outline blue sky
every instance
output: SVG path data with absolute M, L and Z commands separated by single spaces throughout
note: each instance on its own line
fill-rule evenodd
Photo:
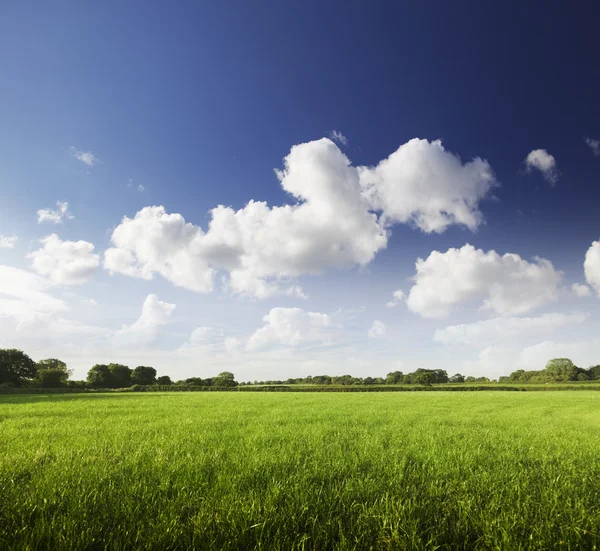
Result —
M 573 9 L 559 2 L 495 5 L 372 5 L 362 2 L 258 2 L 196 3 L 108 2 L 100 4 L 7 2 L 0 15 L 0 59 L 2 66 L 0 148 L 0 265 L 0 346 L 22 347 L 34 357 L 62 356 L 81 378 L 95 362 L 151 363 L 174 377 L 207 376 L 227 367 L 243 379 L 297 376 L 319 372 L 382 375 L 391 370 L 431 367 L 495 377 L 518 367 L 540 368 L 550 356 L 568 354 L 581 364 L 597 363 L 597 294 L 600 290 L 600 255 L 591 244 L 600 237 L 596 213 L 600 167 L 600 70 L 597 63 L 597 6 L 586 2 Z M 220 227 L 205 235 L 218 204 L 233 209 Z M 265 201 L 267 209 L 249 223 L 248 201 Z M 398 289 L 408 298 L 386 307 Z M 427 259 L 419 278 L 415 265 L 418 258 Z M 388 171 L 378 163 L 395 154 Z M 40 209 L 58 210 L 40 218 Z

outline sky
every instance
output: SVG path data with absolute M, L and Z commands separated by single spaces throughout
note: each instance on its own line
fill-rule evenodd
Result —
M 239 380 L 283 379 L 318 374 L 368 376 L 426 368 L 493 378 L 521 369 L 541 369 L 550 358 L 567 356 L 583 368 L 600 363 L 600 228 L 596 211 L 600 197 L 600 66 L 597 59 L 599 5 L 584 1 L 575 8 L 562 2 L 415 4 L 352 1 L 258 2 L 27 2 L 8 0 L 0 9 L 0 271 L 0 347 L 23 348 L 33 359 L 62 358 L 80 380 L 94 363 L 152 365 L 175 380 L 232 371 Z

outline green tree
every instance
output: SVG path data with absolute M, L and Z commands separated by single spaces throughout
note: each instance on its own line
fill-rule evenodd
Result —
M 162 385 L 169 386 L 173 384 L 173 383 L 170 377 L 168 376 L 159 376 L 156 381 L 158 385 Z
M 114 388 L 114 377 L 107 364 L 96 364 L 88 371 L 87 378 L 88 385 L 98 388 Z
M 152 385 L 156 383 L 156 371 L 153 367 L 145 366 L 137 366 L 133 371 L 131 377 L 132 383 L 142 385 Z
M 108 367 L 112 375 L 112 383 L 114 388 L 126 388 L 132 385 L 132 370 L 128 366 L 120 364 L 114 363 L 110 363 Z
M 375 384 L 375 379 L 371 377 L 365 377 L 363 380 L 363 385 L 369 386 Z
M 57 388 L 67 385 L 71 371 L 67 369 L 67 364 L 58 359 L 52 358 L 40 360 L 37 364 L 37 371 L 35 379 L 40 386 L 44 388 Z
M 578 369 L 569 358 L 555 358 L 548 361 L 545 368 L 545 374 L 549 381 L 558 382 L 570 381 L 576 379 Z
M 414 384 L 424 385 L 427 386 L 431 386 L 435 380 L 435 374 L 428 370 L 421 370 L 420 372 L 416 373 L 413 379 Z
M 464 383 L 465 381 L 465 377 L 459 373 L 456 374 L 449 378 L 449 382 L 452 383 Z
M 235 380 L 234 374 L 230 372 L 222 372 L 215 378 L 212 381 L 213 386 L 222 387 L 235 387 L 239 385 Z
M 395 371 L 387 374 L 385 381 L 385 384 L 401 384 L 403 380 L 403 373 L 400 371 Z
M 25 382 L 34 378 L 37 370 L 35 362 L 26 354 L 20 350 L 14 349 L 0 349 L 0 384 L 5 383 L 11 384 L 15 386 L 20 386 Z
M 591 380 L 600 380 L 600 365 L 590 367 L 587 371 L 588 371 L 588 378 Z

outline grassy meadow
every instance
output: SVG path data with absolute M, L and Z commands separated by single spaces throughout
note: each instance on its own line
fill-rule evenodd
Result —
M 0 396 L 0 549 L 309 549 L 595 549 L 600 539 L 600 393 L 596 391 L 510 392 L 356 393 L 189 393 L 73 394 Z

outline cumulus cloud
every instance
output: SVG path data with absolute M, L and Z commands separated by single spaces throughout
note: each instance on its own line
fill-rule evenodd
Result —
M 334 130 L 329 133 L 329 137 L 334 141 L 339 143 L 343 145 L 347 145 L 348 141 L 347 137 L 341 132 L 337 130 Z
M 596 292 L 599 297 L 600 295 L 600 241 L 594 241 L 589 248 L 586 253 L 584 264 L 584 270 L 586 281 Z
M 551 262 L 543 258 L 535 257 L 533 262 L 528 262 L 516 254 L 508 253 L 502 256 L 492 250 L 487 252 L 467 244 L 459 249 L 452 248 L 445 252 L 433 251 L 426 260 L 418 259 L 416 265 L 415 283 L 408 294 L 407 303 L 410 310 L 427 318 L 442 318 L 448 316 L 453 308 L 464 302 L 482 301 L 482 308 L 492 311 L 502 316 L 521 315 L 557 298 L 562 273 L 555 270 Z
M 32 267 L 37 273 L 48 277 L 53 281 L 60 284 L 71 285 L 86 283 L 96 272 L 100 263 L 99 255 L 93 253 L 94 244 L 84 241 L 62 241 L 56 234 L 52 234 L 39 241 L 44 245 L 39 249 L 26 255 L 32 260 Z
M 203 326 L 195 329 L 190 336 L 189 340 L 180 347 L 178 352 L 183 354 L 187 353 L 194 354 L 204 352 L 208 352 L 213 354 L 232 353 L 237 352 L 243 343 L 236 337 L 227 334 L 223 328 L 210 326 Z
M 284 161 L 284 169 L 276 172 L 283 189 L 296 199 L 295 204 L 271 207 L 264 202 L 251 201 L 239 211 L 221 205 L 213 209 L 207 231 L 185 221 L 181 214 L 168 214 L 162 206 L 145 207 L 132 218 L 125 217 L 112 234 L 112 247 L 105 252 L 104 267 L 111 272 L 146 279 L 159 274 L 176 285 L 198 292 L 211 292 L 215 275 L 220 269 L 228 273 L 227 284 L 234 292 L 262 298 L 284 293 L 302 296 L 301 288 L 290 284 L 290 280 L 304 274 L 317 274 L 327 269 L 369 264 L 379 250 L 387 246 L 389 224 L 395 222 L 411 223 L 426 231 L 443 231 L 449 224 L 461 224 L 473 229 L 482 221 L 477 204 L 495 183 L 488 163 L 477 158 L 464 166 L 458 158 L 444 150 L 440 143 L 413 139 L 375 168 L 353 167 L 348 159 L 330 139 L 325 139 L 294 146 Z
M 374 320 L 372 325 L 368 332 L 368 336 L 371 338 L 381 338 L 387 336 L 387 327 L 384 323 L 379 320 Z
M 51 209 L 49 208 L 45 209 L 41 209 L 37 211 L 38 220 L 38 224 L 45 222 L 49 222 L 57 224 L 62 223 L 64 219 L 72 219 L 75 217 L 68 211 L 68 202 L 56 201 L 57 209 Z
M 324 343 L 328 341 L 331 336 L 327 330 L 333 326 L 331 318 L 326 314 L 314 312 L 307 312 L 299 308 L 291 308 L 275 307 L 263 319 L 265 325 L 250 336 L 246 347 L 251 350 L 262 348 L 269 345 L 276 344 L 294 346 L 302 344 L 319 342 Z
M 161 328 L 166 325 L 176 305 L 160 301 L 156 294 L 149 294 L 145 300 L 142 307 L 142 312 L 139 318 L 131 325 L 125 325 L 118 331 L 114 337 L 115 344 L 123 345 L 147 345 L 153 343 L 158 338 Z
M 88 151 L 79 150 L 73 146 L 70 146 L 70 155 L 83 163 L 89 167 L 93 166 L 97 163 L 97 159 L 92 152 Z
M 560 313 L 550 313 L 537 317 L 508 317 L 485 320 L 473 323 L 449 326 L 435 331 L 434 340 L 447 345 L 454 344 L 460 344 L 480 346 L 486 344 L 490 344 L 543 334 L 547 334 L 568 325 L 581 324 L 588 318 L 588 314 L 580 313 L 566 314 Z
M 596 157 L 600 156 L 600 140 L 592 139 L 588 137 L 584 138 L 585 143 L 589 146 L 592 152 Z
M 463 164 L 459 157 L 446 151 L 440 140 L 431 142 L 421 139 L 412 139 L 374 167 L 359 167 L 360 182 L 372 208 L 382 212 L 382 221 L 387 225 L 395 223 L 409 223 L 428 233 L 434 232 L 441 233 L 450 225 L 457 224 L 475 230 L 484 219 L 477 206 L 496 184 L 493 172 L 488 162 L 479 158 Z
M 385 304 L 388 308 L 392 308 L 396 306 L 402 302 L 405 298 L 406 297 L 405 293 L 401 290 L 398 290 L 394 291 L 392 296 L 392 300 Z
M 19 322 L 27 321 L 37 314 L 58 313 L 66 311 L 68 307 L 64 301 L 53 296 L 50 291 L 55 287 L 55 283 L 28 271 L 8 266 L 0 265 L 0 317 L 8 316 L 13 317 Z
M 15 245 L 18 240 L 18 236 L 10 236 L 0 235 L 0 249 L 4 248 L 6 249 L 10 249 L 14 248 Z
M 532 150 L 527 156 L 525 160 L 525 164 L 528 171 L 535 169 L 540 171 L 547 182 L 554 186 L 557 182 L 559 177 L 559 173 L 556 164 L 555 158 L 544 149 L 539 149 L 535 150 Z
M 587 297 L 591 295 L 591 289 L 586 285 L 581 284 L 577 283 L 574 283 L 571 288 L 574 293 L 579 297 Z

